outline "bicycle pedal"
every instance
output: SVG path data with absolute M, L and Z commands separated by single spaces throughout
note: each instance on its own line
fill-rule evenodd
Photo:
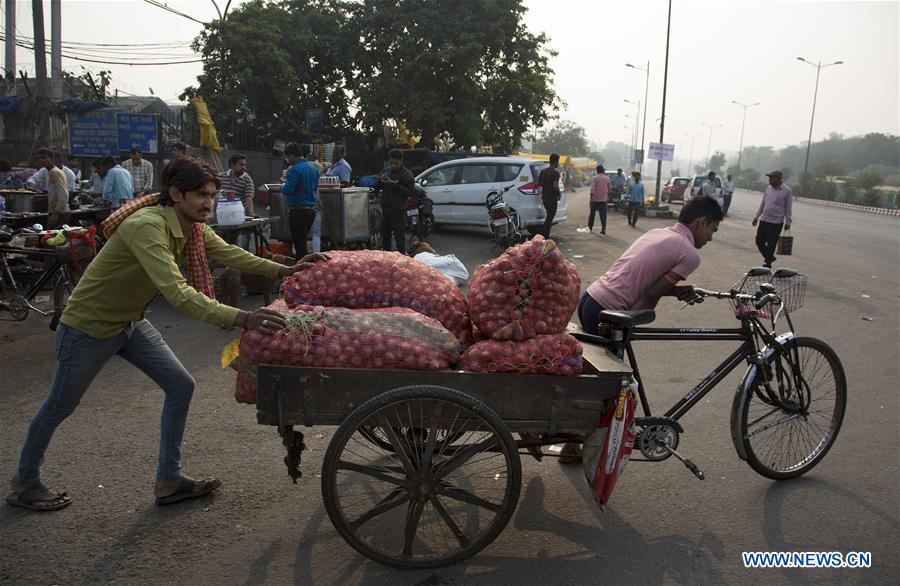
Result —
M 668 451 L 672 455 L 676 457 L 680 461 L 687 467 L 698 480 L 705 480 L 705 474 L 702 469 L 701 469 L 689 459 L 684 458 L 673 449 L 663 442 L 659 442 L 659 445 Z

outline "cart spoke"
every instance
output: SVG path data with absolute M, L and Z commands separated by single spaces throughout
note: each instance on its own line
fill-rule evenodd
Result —
M 434 472 L 435 478 L 442 478 L 468 461 L 476 455 L 494 448 L 498 445 L 498 439 L 493 435 L 486 440 L 470 445 L 457 452 L 450 458 L 437 467 Z
M 376 416 L 383 431 L 401 462 L 408 476 L 412 477 L 416 474 L 416 469 L 411 460 L 409 453 L 397 434 L 395 430 L 388 421 L 384 414 L 378 413 Z
M 388 475 L 382 471 L 370 466 L 359 464 L 342 460 L 338 462 L 337 470 L 346 470 L 360 473 L 383 481 L 392 484 L 405 487 L 409 484 L 408 480 Z
M 409 558 L 412 554 L 412 545 L 424 507 L 424 501 L 411 501 L 408 507 L 407 514 L 407 520 L 405 529 L 403 555 Z
M 347 525 L 354 532 L 365 523 L 373 518 L 389 511 L 403 504 L 409 500 L 409 494 L 403 489 L 395 489 L 372 509 Z
M 434 404 L 434 406 L 429 415 L 428 428 L 428 436 L 423 457 L 423 467 L 430 467 L 432 463 L 432 459 L 434 452 L 438 430 L 435 425 L 439 418 L 442 412 L 442 405 L 444 404 L 438 402 Z
M 456 537 L 459 542 L 461 547 L 465 548 L 469 546 L 470 541 L 466 536 L 440 501 L 436 495 L 431 498 L 431 504 Z
M 442 486 L 440 493 L 450 498 L 478 506 L 482 507 L 495 512 L 500 511 L 501 505 L 486 500 L 463 489 L 451 486 Z

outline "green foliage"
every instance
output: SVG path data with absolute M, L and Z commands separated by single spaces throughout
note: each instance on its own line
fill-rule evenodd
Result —
M 843 165 L 838 162 L 830 161 L 819 165 L 814 170 L 814 175 L 818 178 L 838 177 L 846 174 L 846 170 Z
M 714 171 L 717 175 L 721 174 L 721 170 L 725 165 L 727 160 L 726 156 L 723 152 L 717 151 L 710 157 L 708 165 L 710 171 Z
M 491 145 L 498 150 L 512 151 L 520 145 L 522 137 L 529 128 L 543 125 L 558 108 L 559 100 L 554 89 L 549 59 L 556 54 L 549 49 L 547 36 L 529 34 L 522 20 L 526 9 L 520 0 L 429 0 L 362 0 L 348 5 L 350 30 L 341 43 L 355 48 L 352 69 L 356 70 L 353 91 L 359 100 L 360 120 L 367 129 L 379 128 L 383 120 L 392 118 L 402 122 L 426 143 L 442 133 L 447 132 L 457 148 Z
M 736 179 L 740 176 L 741 168 L 736 164 L 732 164 L 727 167 L 726 171 L 726 175 L 732 175 L 733 178 Z
M 68 92 L 79 97 L 84 100 L 108 101 L 109 95 L 109 87 L 111 83 L 111 70 L 101 70 L 95 75 L 86 70 L 82 66 L 83 73 L 79 75 L 74 73 L 63 70 L 61 74 L 64 84 Z
M 538 153 L 548 153 L 555 152 L 561 155 L 576 156 L 584 156 L 588 154 L 589 148 L 585 130 L 571 121 L 565 120 L 558 123 L 541 134 L 535 143 L 534 150 Z
M 891 134 L 873 133 L 862 136 L 846 137 L 833 132 L 827 140 L 816 142 L 811 145 L 809 165 L 810 170 L 831 162 L 838 163 L 845 169 L 845 173 L 853 173 L 861 171 L 872 164 L 896 168 L 900 157 L 900 137 Z M 769 146 L 748 146 L 743 149 L 743 164 L 768 171 L 780 168 L 803 169 L 806 155 L 806 144 L 804 143 L 777 150 Z
M 792 168 L 788 166 L 784 166 L 786 167 L 782 167 L 783 178 L 781 179 L 785 182 L 787 182 L 792 177 L 793 177 L 794 172 Z
M 277 138 L 311 138 L 305 127 L 305 109 L 325 108 L 326 125 L 337 127 L 350 123 L 348 86 L 355 44 L 347 40 L 347 16 L 344 3 L 324 0 L 310 0 L 306 2 L 268 2 L 264 0 L 252 0 L 232 10 L 227 19 L 210 21 L 192 45 L 203 57 L 204 71 L 198 78 L 198 86 L 187 88 L 181 99 L 200 94 L 206 101 L 225 143 L 237 122 L 257 133 L 259 143 L 270 144 Z
M 753 168 L 747 168 L 741 170 L 740 174 L 737 177 L 740 187 L 747 189 L 754 189 L 761 180 L 761 173 Z

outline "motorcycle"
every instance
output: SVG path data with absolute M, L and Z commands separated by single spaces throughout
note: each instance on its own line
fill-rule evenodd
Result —
M 520 221 L 517 212 L 511 208 L 502 196 L 516 184 L 511 184 L 499 192 L 495 191 L 488 194 L 486 201 L 486 207 L 488 211 L 488 224 L 492 241 L 504 247 L 508 247 L 520 243 L 523 239 L 523 235 L 520 229 Z
M 415 188 L 415 196 L 407 198 L 406 203 L 407 228 L 412 235 L 419 240 L 423 242 L 431 232 L 434 226 L 433 201 L 427 197 L 426 193 L 423 187 L 416 183 Z

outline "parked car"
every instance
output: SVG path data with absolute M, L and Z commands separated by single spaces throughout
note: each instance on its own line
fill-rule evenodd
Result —
M 691 181 L 690 186 L 690 197 L 696 196 L 701 192 L 701 188 L 708 180 L 707 175 L 695 175 Z M 721 177 L 717 176 L 715 178 L 715 197 L 720 204 L 723 204 L 722 181 Z M 688 196 L 688 190 L 685 188 L 685 196 Z
M 517 214 L 521 227 L 535 234 L 546 220 L 546 211 L 543 206 L 537 181 L 539 174 L 550 163 L 525 157 L 515 156 L 489 156 L 454 160 L 438 164 L 421 173 L 416 179 L 433 202 L 435 224 L 477 225 L 482 226 L 486 223 L 485 207 L 488 195 L 492 192 L 499 192 L 511 184 L 513 188 L 505 192 L 504 199 Z M 566 194 L 562 193 L 554 223 L 564 222 L 567 218 Z M 560 180 L 559 191 L 563 192 L 563 184 Z
M 662 202 L 684 201 L 684 194 L 687 187 L 691 182 L 690 177 L 671 177 L 666 183 L 663 189 L 662 198 Z

